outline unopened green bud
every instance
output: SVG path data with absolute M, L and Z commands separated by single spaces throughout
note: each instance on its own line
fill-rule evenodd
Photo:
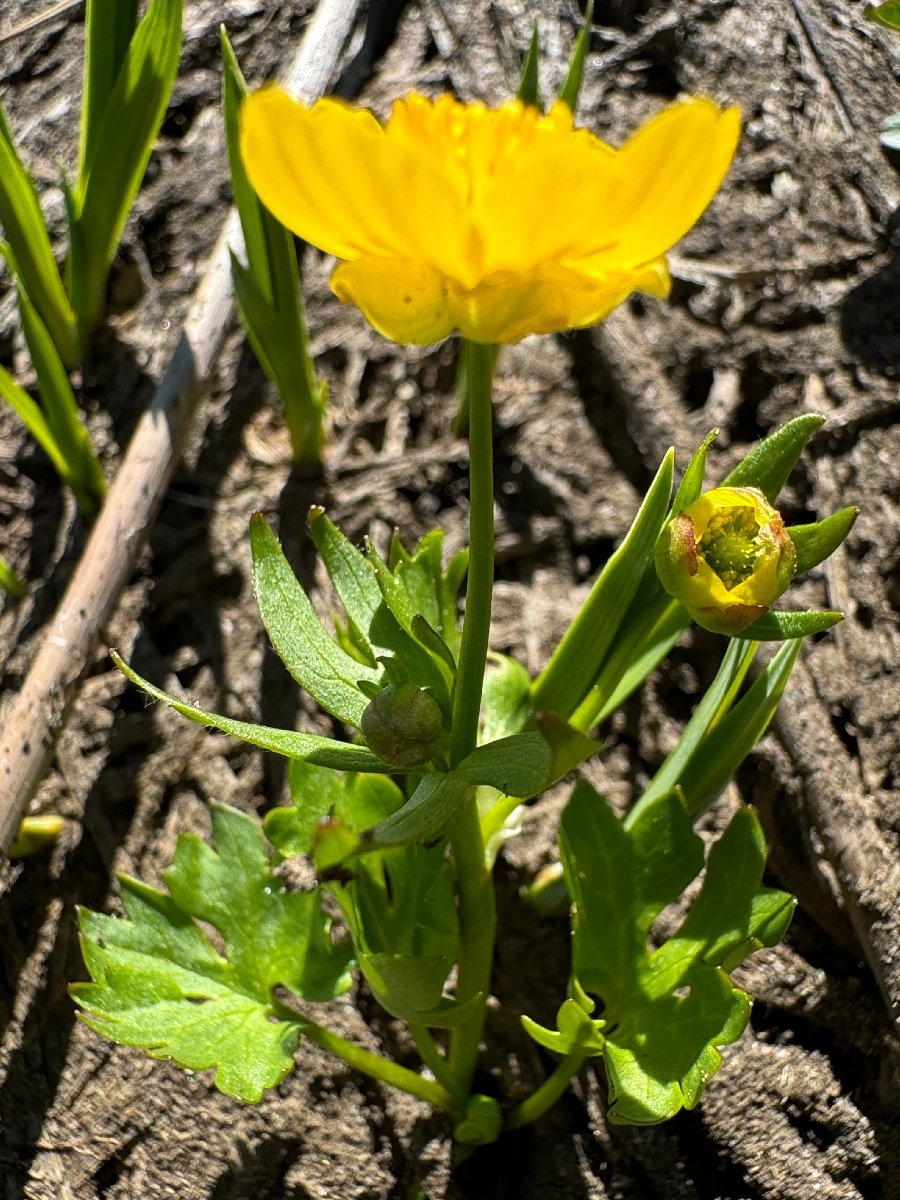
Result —
M 797 553 L 780 515 L 758 489 L 749 487 L 722 487 L 708 491 L 670 521 L 661 534 L 656 547 L 656 569 L 664 589 L 683 604 L 698 625 L 715 633 L 737 634 L 766 612 L 771 604 L 787 589 L 793 576 Z
M 432 757 L 443 736 L 443 719 L 440 707 L 430 694 L 412 682 L 386 686 L 371 702 L 362 714 L 361 729 L 368 747 L 377 755 L 392 766 L 408 768 L 422 764 Z
M 496 1141 L 500 1134 L 503 1124 L 503 1115 L 499 1104 L 494 1098 L 480 1094 L 473 1094 L 467 1099 L 464 1118 L 454 1129 L 454 1137 L 459 1142 L 470 1145 L 485 1145 Z

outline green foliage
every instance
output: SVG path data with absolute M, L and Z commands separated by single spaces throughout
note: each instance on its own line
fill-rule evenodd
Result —
M 900 33 L 900 0 L 885 0 L 880 4 L 867 4 L 864 10 L 864 15 L 873 22 Z
M 27 595 L 27 586 L 18 574 L 4 557 L 0 554 L 0 586 L 12 599 L 19 599 Z M 0 394 L 2 394 L 3 376 L 0 374 Z
M 543 112 L 543 106 L 540 93 L 539 72 L 540 50 L 539 32 L 537 20 L 533 26 L 528 49 L 523 63 L 517 97 L 523 104 L 536 108 L 539 112 Z
M 118 669 L 131 681 L 155 699 L 167 704 L 189 720 L 239 738 L 248 743 L 287 757 L 338 770 L 361 772 L 387 772 L 390 767 L 363 747 L 323 736 L 259 725 L 212 713 L 185 702 L 157 687 L 137 673 L 112 650 L 111 656 Z
M 316 381 L 300 290 L 300 281 L 293 235 L 264 208 L 250 185 L 240 153 L 240 107 L 249 91 L 223 26 L 221 40 L 223 63 L 223 105 L 232 190 L 244 237 L 247 259 L 246 266 L 232 253 L 231 262 L 235 293 L 240 315 L 257 358 L 281 397 L 295 462 L 306 466 L 320 464 L 324 440 L 324 419 L 327 402 L 327 384 Z
M 0 225 L 14 257 L 15 265 L 7 259 L 21 290 L 29 296 L 48 330 L 60 355 L 68 366 L 74 365 L 81 357 L 76 317 L 69 302 L 55 259 L 34 184 L 16 149 L 3 108 L 0 104 Z
M 751 950 L 774 943 L 784 934 L 794 903 L 787 894 L 759 887 L 766 855 L 760 825 L 751 809 L 741 809 L 709 854 L 702 888 L 675 936 L 655 950 L 648 943 L 653 924 L 666 906 L 676 901 L 704 867 L 703 845 L 676 790 L 660 796 L 626 827 L 587 782 L 578 783 L 561 821 L 560 848 L 573 905 L 573 973 L 579 996 L 597 996 L 603 1003 L 603 1051 L 610 1088 L 610 1117 L 615 1122 L 647 1124 L 665 1120 L 683 1107 L 693 1108 L 722 1059 L 717 1049 L 739 1038 L 749 1016 L 750 999 L 732 984 L 727 975 Z M 556 1048 L 564 1049 L 587 1035 L 587 1024 L 569 1017 Z M 601 1048 L 596 1028 L 591 1053 Z
M 92 124 L 82 129 L 80 170 L 74 186 L 64 181 L 69 223 L 70 251 L 67 266 L 68 292 L 81 329 L 91 330 L 102 317 L 107 276 L 140 185 L 177 76 L 182 40 L 183 0 L 153 0 L 123 52 L 134 0 L 119 4 L 117 0 L 94 0 L 87 11 L 92 23 L 87 32 L 88 55 L 84 115 Z
M 83 954 L 93 982 L 72 988 L 74 999 L 86 1011 L 85 1023 L 124 1044 L 139 1046 L 155 1057 L 171 1058 L 192 1070 L 216 1067 L 216 1085 L 225 1093 L 253 1102 L 288 1073 L 305 1022 L 273 1000 L 273 988 L 281 986 L 307 1001 L 324 1001 L 348 988 L 349 946 L 332 942 L 318 893 L 289 893 L 271 868 L 259 823 L 233 809 L 214 805 L 212 816 L 215 850 L 194 836 L 180 837 L 173 865 L 164 875 L 169 895 L 128 878 L 121 881 L 128 921 L 82 911 L 80 920 Z M 196 922 L 210 924 L 222 938 L 221 953 Z
M 738 487 L 757 487 L 773 505 L 809 439 L 824 423 L 825 418 L 817 414 L 805 414 L 790 421 L 755 446 L 722 482 L 721 486 Z
M 547 666 L 534 683 L 532 698 L 535 708 L 552 710 L 568 718 L 580 705 L 596 679 L 633 602 L 669 508 L 674 470 L 674 452 L 669 450 L 654 479 L 628 534 L 603 568 L 587 600 L 551 657 Z
M 588 0 L 584 16 L 584 21 L 576 39 L 565 79 L 558 98 L 574 113 L 576 110 L 580 93 L 586 57 L 589 48 L 594 6 L 593 0 Z
M 626 819 L 626 826 L 640 819 L 644 811 L 674 787 L 679 787 L 691 816 L 695 818 L 715 801 L 737 768 L 764 733 L 772 719 L 800 649 L 800 640 L 790 641 L 780 648 L 744 695 L 737 699 L 739 689 L 755 656 L 757 643 L 732 639 L 714 681 L 698 705 L 677 744 Z

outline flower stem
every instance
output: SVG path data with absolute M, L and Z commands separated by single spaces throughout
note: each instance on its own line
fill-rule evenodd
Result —
M 520 1128 L 535 1121 L 557 1101 L 581 1066 L 584 1061 L 585 1055 L 574 1053 L 565 1056 L 540 1087 L 529 1097 L 510 1111 L 505 1122 L 505 1129 L 510 1130 Z
M 466 348 L 470 457 L 470 541 L 466 604 L 457 677 L 454 690 L 450 747 L 451 769 L 476 748 L 484 672 L 489 640 L 494 564 L 493 455 L 492 438 L 492 372 L 496 355 L 493 347 L 469 343 Z M 453 817 L 449 831 L 456 870 L 460 937 L 456 999 L 462 1005 L 475 999 L 472 1015 L 451 1033 L 449 1060 L 451 1070 L 465 1092 L 469 1090 L 476 1066 L 490 988 L 496 920 L 496 905 L 475 796 L 474 789 Z
M 469 343 L 465 349 L 468 372 L 470 468 L 470 515 L 469 558 L 465 612 L 456 683 L 454 689 L 449 763 L 454 767 L 476 747 L 483 681 L 489 638 L 494 567 L 494 523 L 492 422 L 492 375 L 494 356 L 493 347 Z
M 430 1104 L 434 1108 L 448 1112 L 458 1119 L 462 1114 L 462 1107 L 439 1082 L 431 1080 L 380 1055 L 358 1046 L 339 1035 L 302 1017 L 301 1020 L 303 1035 L 353 1068 L 381 1082 L 388 1084 Z M 290 1012 L 290 1020 L 298 1020 L 297 1014 Z

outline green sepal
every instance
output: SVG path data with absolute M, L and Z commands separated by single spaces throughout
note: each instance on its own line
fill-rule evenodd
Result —
M 755 446 L 721 483 L 722 487 L 757 487 L 773 505 L 809 439 L 825 422 L 825 418 L 817 414 L 805 414 L 788 422 Z
M 557 1011 L 557 1029 L 551 1030 L 538 1024 L 525 1015 L 521 1016 L 521 1022 L 526 1033 L 542 1047 L 560 1055 L 575 1053 L 588 1057 L 595 1057 L 603 1054 L 606 1040 L 602 1030 L 608 1025 L 604 1019 L 592 1019 L 587 1011 L 575 999 L 567 999 Z
M 249 743 L 289 758 L 340 771 L 390 773 L 390 767 L 375 756 L 365 747 L 317 735 L 254 724 L 206 711 L 160 689 L 141 676 L 125 663 L 115 651 L 109 651 L 114 664 L 127 678 L 155 699 L 166 704 L 182 715 L 200 725 L 213 728 Z
M 620 627 L 627 617 L 639 587 L 652 561 L 653 550 L 669 509 L 674 471 L 674 453 L 671 449 L 666 455 L 623 542 L 606 563 L 581 611 L 569 627 L 544 670 L 534 683 L 531 699 L 535 708 L 552 710 L 568 718 L 574 713 L 590 690 L 616 640 Z
M 164 875 L 169 895 L 128 878 L 121 879 L 127 921 L 81 910 L 79 918 L 84 959 L 94 983 L 73 986 L 73 999 L 86 1011 L 85 1023 L 119 1043 L 141 1047 L 154 1057 L 169 1058 L 192 1070 L 216 1068 L 216 1087 L 247 1102 L 257 1102 L 265 1089 L 275 1086 L 291 1069 L 304 1022 L 273 1000 L 273 988 L 283 986 L 308 1001 L 329 1000 L 349 988 L 350 944 L 333 944 L 318 893 L 288 893 L 271 868 L 259 823 L 235 810 L 216 805 L 211 809 L 215 850 L 193 836 L 180 837 L 172 867 Z M 221 954 L 196 922 L 211 924 L 223 939 Z
M 795 576 L 805 573 L 826 559 L 838 548 L 848 535 L 855 521 L 859 511 L 857 507 L 853 506 L 843 509 L 822 520 L 802 526 L 787 526 L 787 532 L 794 544 L 796 552 L 794 572 Z
M 102 314 L 107 276 L 127 219 L 140 186 L 158 132 L 166 110 L 178 70 L 182 42 L 183 0 L 153 0 L 131 39 L 101 119 L 92 121 L 90 150 L 71 195 L 70 216 L 70 254 L 67 266 L 68 293 L 82 329 L 94 328 Z
M 654 1124 L 696 1104 L 707 1082 L 722 1063 L 718 1048 L 736 1040 L 748 1023 L 750 998 L 733 985 L 727 974 L 752 949 L 773 943 L 785 930 L 794 903 L 788 895 L 759 888 L 766 853 L 759 822 L 749 808 L 737 814 L 709 856 L 703 886 L 678 933 L 654 952 L 647 947 L 651 926 L 665 907 L 677 899 L 704 867 L 703 847 L 677 791 L 668 792 L 643 809 L 638 820 L 626 827 L 587 782 L 578 783 L 561 820 L 560 850 L 573 903 L 573 977 L 581 990 L 603 1001 L 604 1055 L 610 1090 L 610 1119 L 617 1123 Z
M 864 10 L 864 16 L 871 21 L 895 32 L 900 32 L 900 0 L 885 0 L 880 4 L 867 4 Z
M 580 94 L 586 57 L 589 48 L 594 6 L 593 0 L 588 0 L 582 25 L 576 38 L 564 82 L 558 98 L 575 114 Z
M 360 678 L 378 684 L 383 673 L 366 666 L 348 655 L 334 641 L 315 614 L 311 603 L 289 565 L 276 536 L 262 515 L 257 513 L 251 518 L 250 535 L 253 564 L 254 589 L 261 616 L 274 649 L 292 676 L 326 711 L 358 729 L 368 700 L 356 685 Z
M 794 612 L 771 611 L 759 618 L 750 625 L 732 636 L 735 640 L 772 641 L 781 641 L 801 638 L 826 631 L 843 620 L 843 612 L 829 610 Z
M 540 45 L 538 24 L 536 20 L 533 25 L 528 49 L 523 62 L 517 98 L 522 104 L 535 108 L 543 114 L 543 107 L 540 92 L 539 73 L 540 51 Z

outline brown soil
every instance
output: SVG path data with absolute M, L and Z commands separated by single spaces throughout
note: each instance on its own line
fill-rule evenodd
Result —
M 898 388 L 900 365 L 899 179 L 877 145 L 878 121 L 898 106 L 900 40 L 863 22 L 860 0 L 610 0 L 600 5 L 581 109 L 583 123 L 615 140 L 682 90 L 742 106 L 745 134 L 728 185 L 678 251 L 671 303 L 632 301 L 597 331 L 530 341 L 500 357 L 496 423 L 500 523 L 495 645 L 537 665 L 627 524 L 662 452 L 674 441 L 683 460 L 711 425 L 720 427 L 709 474 L 718 478 L 758 436 L 804 410 L 829 416 L 787 490 L 786 516 L 795 523 L 855 502 L 862 514 L 842 553 L 791 593 L 796 604 L 842 607 L 844 625 L 807 646 L 776 726 L 729 787 L 723 809 L 750 800 L 763 812 L 773 844 L 771 874 L 803 903 L 784 946 L 755 956 L 740 976 L 757 1000 L 748 1032 L 726 1055 L 698 1110 L 655 1129 L 614 1128 L 605 1121 L 603 1078 L 591 1068 L 540 1126 L 460 1162 L 443 1123 L 413 1101 L 385 1091 L 303 1044 L 295 1073 L 257 1107 L 243 1107 L 178 1069 L 106 1043 L 77 1023 L 65 985 L 83 974 L 74 932 L 75 905 L 117 909 L 116 871 L 157 879 L 183 830 L 205 830 L 210 799 L 257 811 L 282 799 L 283 764 L 147 705 L 98 652 L 35 807 L 72 819 L 54 855 L 8 866 L 0 909 L 0 1196 L 36 1200 L 207 1200 L 500 1197 L 611 1200 L 888 1200 L 900 1196 L 900 829 L 895 791 L 900 782 Z M 322 725 L 266 647 L 250 592 L 246 527 L 254 508 L 272 515 L 303 579 L 320 583 L 303 523 L 307 505 L 321 502 L 350 536 L 419 535 L 440 521 L 455 548 L 465 535 L 465 445 L 451 435 L 455 346 L 410 352 L 385 343 L 329 295 L 324 264 L 309 252 L 304 262 L 314 349 L 332 394 L 328 465 L 322 479 L 293 475 L 275 401 L 236 331 L 140 566 L 104 633 L 143 673 L 207 706 L 274 724 Z M 188 0 L 182 74 L 112 279 L 113 314 L 84 373 L 80 393 L 110 474 L 163 368 L 229 200 L 218 100 L 218 4 Z M 411 0 L 362 95 L 378 111 L 410 87 L 499 101 L 513 90 L 534 14 L 540 12 L 547 94 L 558 85 L 579 15 L 572 0 Z M 31 580 L 30 598 L 0 612 L 2 692 L 16 691 L 84 542 L 85 530 L 43 459 L 4 408 L 0 413 L 0 505 L 3 551 Z M 77 9 L 0 46 L 4 103 L 60 229 L 56 161 L 73 162 L 82 31 Z M 520 888 L 549 857 L 563 791 L 534 808 L 497 869 L 503 904 L 496 991 L 510 1008 L 550 1021 L 565 982 L 566 922 L 533 925 L 518 899 Z M 625 803 L 668 750 L 722 650 L 712 636 L 693 636 L 613 722 L 611 748 L 591 773 L 613 799 Z M 232 0 L 225 15 L 248 78 L 262 83 L 305 27 L 310 4 Z M 541 1054 L 497 1014 L 488 1067 L 513 1090 L 543 1076 Z M 358 1008 L 336 1003 L 333 1023 L 348 1035 L 412 1061 L 410 1048 L 364 992 Z M 0 307 L 0 357 L 23 368 L 7 280 Z M 26 0 L 7 0 L 0 19 L 8 29 L 33 12 Z

